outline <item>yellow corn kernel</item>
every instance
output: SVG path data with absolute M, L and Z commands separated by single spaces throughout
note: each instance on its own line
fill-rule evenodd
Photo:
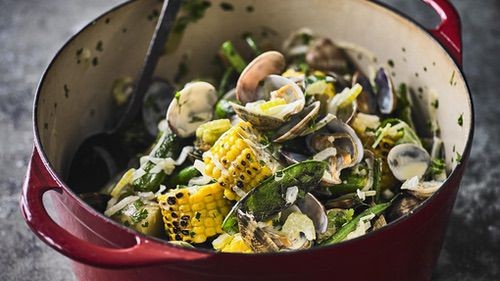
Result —
M 224 218 L 228 213 L 231 207 L 231 202 L 223 197 L 224 188 L 217 183 L 207 185 L 196 187 L 191 187 L 173 190 L 163 195 L 158 196 L 157 199 L 160 205 L 166 232 L 170 240 L 192 243 L 204 243 L 206 239 L 222 233 L 221 225 Z
M 204 154 L 203 159 L 206 166 L 205 171 L 206 175 L 215 179 L 224 189 L 224 196 L 230 200 L 238 200 L 242 194 L 249 191 L 260 183 L 264 179 L 272 174 L 272 170 L 269 166 L 275 165 L 264 151 L 260 151 L 256 154 L 257 149 L 251 146 L 252 143 L 257 143 L 259 136 L 248 122 L 240 122 L 221 136 L 209 151 Z
M 223 233 L 212 242 L 212 246 L 213 246 L 215 250 L 223 252 L 238 253 L 253 253 L 250 247 L 246 245 L 242 238 L 240 233 L 232 235 L 226 234 L 228 233 Z
M 204 143 L 209 145 L 213 145 L 218 138 L 225 132 L 231 128 L 231 123 L 229 119 L 218 119 L 203 124 L 198 127 L 196 131 L 196 137 Z

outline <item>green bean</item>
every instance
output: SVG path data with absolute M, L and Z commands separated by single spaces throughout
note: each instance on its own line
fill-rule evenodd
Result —
M 384 203 L 376 205 L 367 209 L 357 216 L 352 220 L 341 228 L 331 237 L 321 244 L 324 245 L 329 245 L 343 241 L 348 235 L 350 233 L 355 230 L 359 221 L 364 217 L 371 214 L 378 215 L 382 214 L 391 204 L 393 202 L 387 202 L 389 203 Z
M 244 70 L 247 65 L 246 61 L 239 55 L 231 41 L 227 41 L 222 44 L 221 49 L 222 54 L 226 57 L 232 66 L 233 67 L 240 73 Z
M 190 180 L 195 177 L 200 176 L 201 176 L 201 174 L 196 168 L 192 166 L 189 166 L 184 168 L 177 173 L 171 176 L 167 181 L 168 188 L 169 187 L 174 187 L 178 185 L 187 185 L 189 181 Z
M 157 165 L 149 161 L 142 165 L 141 164 L 141 169 L 145 171 L 146 173 L 132 182 L 133 189 L 136 191 L 145 192 L 151 191 L 153 192 L 157 191 L 160 185 L 165 179 L 166 175 L 163 171 L 157 173 L 153 173 L 149 172 Z M 158 142 L 155 146 L 156 150 L 152 152 L 152 156 L 156 158 L 162 158 L 175 157 L 176 154 L 178 154 L 179 146 L 179 142 L 176 134 L 161 132 L 162 136 L 159 138 Z

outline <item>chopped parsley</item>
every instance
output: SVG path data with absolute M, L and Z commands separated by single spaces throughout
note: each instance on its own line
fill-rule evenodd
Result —
M 463 112 L 459 117 L 457 121 L 458 124 L 461 128 L 463 125 Z
M 143 220 L 147 218 L 148 215 L 148 211 L 144 208 L 140 210 L 135 212 L 131 217 L 133 223 L 136 224 Z

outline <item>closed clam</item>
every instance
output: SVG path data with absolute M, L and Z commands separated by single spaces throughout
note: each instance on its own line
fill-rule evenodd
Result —
M 217 100 L 216 90 L 212 85 L 206 82 L 199 81 L 186 84 L 184 88 L 175 95 L 168 108 L 166 116 L 169 127 L 174 133 L 181 137 L 191 137 L 199 126 L 211 120 L 213 115 L 213 108 Z
M 397 98 L 394 86 L 392 80 L 387 72 L 384 68 L 380 68 L 376 73 L 375 79 L 375 83 L 377 88 L 377 101 L 379 109 L 382 114 L 391 114 L 396 108 L 397 102 Z
M 318 38 L 312 42 L 308 51 L 306 54 L 306 61 L 312 68 L 324 71 L 334 71 L 338 73 L 346 73 L 349 68 L 349 61 L 344 51 L 333 43 L 333 41 L 327 38 Z

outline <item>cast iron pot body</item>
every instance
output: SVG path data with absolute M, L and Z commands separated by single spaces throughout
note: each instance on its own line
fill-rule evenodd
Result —
M 222 9 L 215 0 L 203 19 L 187 28 L 174 52 L 161 59 L 156 75 L 172 82 L 182 59 L 189 65 L 189 73 L 178 85 L 194 77 L 209 77 L 214 70 L 211 62 L 222 41 L 232 40 L 240 50 L 245 50 L 240 35 L 251 31 L 258 41 L 271 43 L 278 48 L 290 32 L 305 26 L 340 43 L 348 42 L 362 48 L 349 49 L 348 53 L 367 74 L 373 66 L 385 66 L 393 73 L 396 84 L 404 82 L 414 89 L 419 89 L 421 102 L 433 102 L 432 92 L 439 99 L 437 116 L 446 149 L 447 166 L 454 171 L 439 191 L 411 214 L 377 231 L 356 239 L 332 246 L 288 253 L 248 255 L 219 253 L 179 248 L 157 239 L 141 235 L 112 221 L 85 204 L 64 182 L 73 153 L 85 137 L 105 129 L 113 118 L 111 89 L 114 79 L 126 76 L 137 77 L 155 22 L 151 20 L 154 11 L 161 8 L 158 0 L 131 1 L 119 6 L 94 21 L 67 42 L 55 57 L 41 80 L 35 99 L 34 126 L 35 144 L 21 199 L 22 212 L 30 228 L 46 243 L 72 260 L 75 276 L 80 280 L 305 280 L 329 276 L 329 280 L 429 280 L 441 248 L 446 227 L 470 149 L 473 126 L 473 114 L 471 98 L 461 70 L 461 47 L 459 19 L 454 8 L 446 0 L 424 0 L 442 17 L 441 25 L 430 31 L 386 7 L 374 2 L 361 0 L 301 1 L 232 1 L 233 10 Z M 50 217 L 44 206 L 44 193 L 54 204 L 54 213 Z

